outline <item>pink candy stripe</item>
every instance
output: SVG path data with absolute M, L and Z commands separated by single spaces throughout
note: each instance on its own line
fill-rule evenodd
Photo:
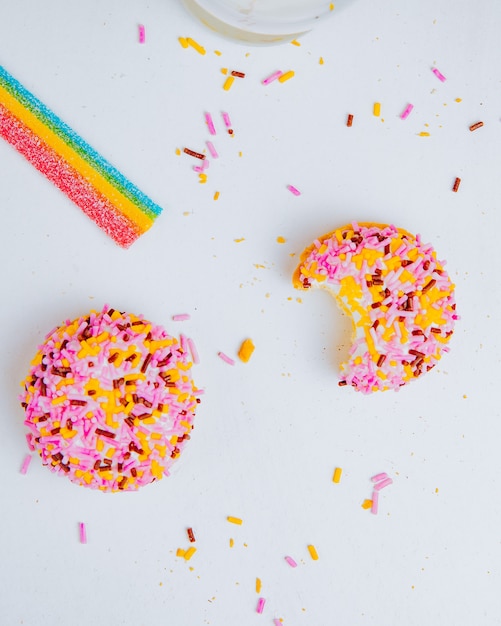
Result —
M 229 128 L 231 128 L 231 123 L 229 115 L 227 112 L 222 112 L 222 116 L 226 127 Z
M 190 315 L 186 313 L 182 314 L 177 314 L 172 316 L 172 320 L 175 321 L 183 321 L 188 320 L 190 319 Z
M 374 489 L 374 490 L 379 491 L 389 485 L 393 483 L 392 479 L 388 477 L 388 478 L 385 479 L 375 484 Z
M 216 135 L 216 131 L 211 114 L 209 113 L 205 113 L 205 120 L 207 124 L 209 132 L 212 135 Z
M 294 568 L 297 567 L 297 564 L 293 558 L 289 556 L 287 556 L 286 555 L 285 560 L 290 566 Z
M 143 44 L 144 42 L 145 44 L 145 29 L 144 25 L 139 25 L 138 29 L 139 33 L 139 43 Z
M 435 75 L 441 82 L 445 82 L 446 78 L 437 68 L 432 68 L 432 71 Z
M 27 473 L 32 457 L 30 454 L 27 454 L 24 459 L 23 463 L 20 470 L 21 474 L 25 475 Z
M 85 523 L 81 522 L 79 524 L 79 531 L 80 543 L 84 544 L 88 543 L 87 542 L 86 528 Z
M 281 76 L 283 72 L 279 70 L 273 73 L 262 81 L 262 84 L 266 85 L 272 82 L 277 79 Z
M 412 104 L 408 104 L 407 106 L 402 113 L 400 117 L 401 117 L 402 120 L 404 120 L 408 117 L 412 110 L 414 108 Z
M 208 141 L 207 140 L 206 144 L 212 157 L 214 158 L 218 158 L 219 155 L 218 154 L 212 142 Z
M 377 491 L 373 491 L 372 496 L 371 514 L 377 514 L 378 512 L 378 501 L 379 495 Z
M 290 185 L 287 185 L 287 189 L 296 196 L 299 196 L 301 193 L 297 188 L 292 185 L 288 184 Z
M 235 363 L 235 361 L 228 356 L 222 352 L 218 352 L 218 356 L 224 361 L 230 365 L 234 365 Z
M 267 601 L 262 597 L 260 597 L 258 601 L 256 611 L 260 614 L 263 612 L 265 603 Z
M 383 472 L 381 473 L 379 473 L 373 476 L 371 479 L 372 482 L 378 482 L 387 478 L 387 473 Z
M 193 363 L 196 364 L 200 363 L 199 355 L 196 347 L 194 341 L 190 338 L 187 339 L 188 347 L 189 349 L 192 357 Z

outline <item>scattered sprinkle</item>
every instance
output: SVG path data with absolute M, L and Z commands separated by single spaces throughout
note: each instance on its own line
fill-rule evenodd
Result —
M 176 148 L 175 153 L 177 156 L 181 155 L 181 150 L 178 148 Z
M 79 525 L 79 533 L 80 543 L 85 544 L 87 543 L 87 539 L 86 526 L 84 522 L 80 522 Z
M 362 504 L 362 508 L 366 509 L 366 510 L 371 508 L 372 504 L 372 500 L 369 499 L 365 499 Z
M 216 56 L 220 56 L 222 55 L 221 51 L 217 50 L 214 50 L 214 54 L 218 55 Z
M 240 78 L 245 78 L 245 73 L 238 71 L 235 70 L 231 71 L 231 76 L 237 77 Z
M 456 177 L 454 183 L 452 190 L 453 192 L 457 192 L 459 188 L 461 181 L 462 180 L 458 177 Z
M 213 197 L 214 201 L 217 201 L 218 200 L 220 196 L 220 192 L 218 191 L 215 192 Z
M 329 6 L 329 10 L 332 11 L 333 11 L 335 7 L 334 3 L 330 3 Z
M 201 160 L 203 160 L 206 158 L 204 154 L 200 153 L 199 153 L 188 148 L 184 148 L 183 151 L 186 154 L 192 156 Z
M 334 483 L 339 483 L 341 479 L 342 472 L 342 468 L 338 467 L 336 467 L 334 471 L 333 478 L 334 479 L 332 479 Z
M 379 495 L 378 491 L 373 491 L 372 498 L 371 509 L 371 513 L 373 514 L 377 514 L 378 512 L 378 501 Z
M 184 558 L 186 561 L 190 560 L 195 553 L 197 549 L 195 546 L 192 546 L 186 550 L 184 554 Z
M 233 548 L 234 546 L 234 539 L 232 538 L 229 539 L 229 544 L 230 548 Z
M 278 70 L 277 70 L 269 76 L 262 81 L 262 84 L 267 85 L 272 82 L 279 78 L 282 74 L 282 71 Z
M 297 563 L 292 557 L 288 556 L 286 556 L 285 559 L 286 562 L 293 568 L 297 567 Z
M 218 355 L 224 362 L 225 362 L 230 365 L 234 365 L 235 363 L 236 362 L 224 353 L 220 351 L 219 350 Z
M 212 142 L 208 141 L 206 143 L 208 149 L 210 153 L 213 158 L 218 158 L 219 156 Z
M 379 117 L 381 112 L 381 105 L 379 102 L 375 102 L 373 106 L 373 115 L 377 117 Z
M 257 613 L 262 614 L 263 612 L 266 600 L 262 597 L 260 597 L 258 601 L 256 609 Z
M 423 137 L 429 137 L 430 135 L 430 133 L 426 131 L 421 131 L 418 135 L 418 136 Z
M 242 525 L 243 522 L 242 519 L 235 517 L 231 516 L 227 516 L 227 521 L 233 524 L 240 525 Z
M 139 42 L 140 44 L 144 44 L 145 42 L 145 29 L 144 25 L 140 24 L 138 27 Z
M 231 121 L 228 113 L 226 112 L 222 112 L 222 115 L 224 123 L 227 129 L 229 134 L 233 134 L 233 131 L 231 127 Z
M 185 313 L 181 314 L 177 314 L 172 316 L 172 320 L 175 321 L 184 321 L 189 320 L 191 319 L 189 314 Z
M 484 123 L 481 121 L 479 121 L 470 126 L 469 129 L 470 131 L 474 131 L 478 129 L 479 128 L 483 127 Z
M 432 71 L 435 75 L 441 82 L 445 82 L 446 78 L 437 68 L 432 68 Z
M 301 195 L 301 192 L 294 186 L 289 184 L 288 186 L 287 184 L 287 188 L 293 195 L 297 196 Z
M 277 618 L 276 618 L 273 620 L 274 626 L 283 626 L 282 620 Z
M 279 235 L 276 239 L 276 242 L 280 244 L 282 244 L 286 243 L 286 239 L 284 237 L 280 236 Z
M 199 173 L 199 183 L 201 184 L 205 184 L 207 181 L 207 174 L 203 172 Z
M 324 60 L 323 57 L 320 57 L 319 60 L 319 64 L 322 65 L 324 64 Z
M 227 75 L 228 73 L 228 68 L 224 67 L 222 68 L 220 69 L 222 70 L 220 70 L 223 75 Z
M 196 364 L 200 363 L 200 360 L 198 352 L 195 344 L 192 338 L 188 338 L 187 340 L 188 348 L 189 348 L 193 363 Z
M 315 546 L 310 544 L 309 546 L 308 544 L 308 550 L 310 555 L 313 560 L 318 560 L 318 554 L 316 549 Z
M 458 98 L 455 99 L 455 102 L 459 103 L 462 102 L 462 99 L 458 97 Z
M 371 481 L 374 482 L 378 482 L 387 478 L 388 477 L 387 473 L 383 472 L 381 472 L 371 477 Z
M 301 43 L 295 39 L 290 42 L 291 44 L 299 47 L 300 45 L 301 47 Z
M 226 91 L 228 91 L 231 87 L 232 86 L 235 79 L 234 76 L 231 75 L 227 77 L 223 85 L 223 89 Z
M 413 105 L 409 103 L 400 116 L 402 120 L 405 120 L 409 115 L 413 109 L 414 107 Z
M 193 530 L 190 526 L 188 529 L 187 527 L 187 532 L 188 538 L 190 542 L 194 542 L 196 541 Z
M 21 474 L 26 475 L 27 471 L 31 462 L 32 456 L 29 454 L 27 454 L 24 459 L 21 467 L 20 472 Z
M 354 117 L 353 114 L 348 114 L 347 119 L 346 125 L 349 127 L 351 127 L 352 126 Z
M 261 579 L 257 577 L 256 576 L 255 587 L 256 593 L 260 593 L 262 585 Z
M 393 483 L 393 480 L 389 477 L 375 484 L 374 489 L 375 491 L 379 491 Z
M 179 37 L 178 40 L 182 47 L 184 48 L 188 48 L 189 45 L 187 39 L 183 37 Z
M 207 112 L 204 115 L 207 126 L 210 134 L 212 135 L 216 135 L 216 131 L 211 114 Z
M 238 356 L 242 362 L 247 363 L 250 359 L 254 351 L 255 347 L 251 339 L 245 339 L 242 344 L 238 352 Z
M 295 72 L 291 70 L 281 74 L 278 78 L 279 83 L 283 83 L 292 78 L 295 76 Z
M 204 55 L 206 54 L 206 50 L 197 42 L 188 36 L 186 39 L 187 44 L 197 51 L 199 54 Z

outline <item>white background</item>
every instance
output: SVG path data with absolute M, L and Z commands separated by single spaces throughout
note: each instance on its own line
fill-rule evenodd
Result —
M 300 39 L 301 45 L 252 46 L 224 40 L 198 23 L 174 0 L 3 0 L 0 9 L 0 63 L 165 210 L 152 228 L 125 252 L 4 141 L 0 143 L 2 420 L 0 556 L 0 620 L 2 625 L 253 626 L 282 618 L 284 626 L 501 625 L 500 296 L 499 260 L 501 143 L 500 5 L 498 1 L 432 0 L 356 0 Z M 194 338 L 202 362 L 193 370 L 197 385 L 206 389 L 192 438 L 171 476 L 136 493 L 104 494 L 82 488 L 50 473 L 35 456 L 25 477 L 19 471 L 27 451 L 18 386 L 40 341 L 55 324 L 106 304 L 136 313 Z M 456 284 L 460 321 L 447 354 L 436 369 L 401 391 L 365 396 L 337 385 L 340 358 L 348 351 L 349 324 L 326 293 L 296 293 L 290 279 L 299 254 L 315 237 L 352 220 L 395 223 L 434 245 Z M 210 164 L 207 184 L 199 184 L 190 156 L 176 156 L 176 148 L 203 149 L 209 137 L 202 114 L 211 111 L 219 132 L 213 140 L 221 156 Z M 360 508 L 371 493 L 371 476 L 384 470 L 395 482 L 381 493 L 378 516 Z M 257 345 L 251 362 L 230 367 L 216 356 L 220 350 L 233 357 L 246 336 Z M 197 552 L 189 562 L 175 557 L 177 548 L 188 548 L 186 527 L 195 529 Z M 278 69 L 296 71 L 291 81 L 263 86 L 261 80 Z M 191 36 L 207 49 L 206 56 L 180 46 L 178 36 Z M 222 67 L 246 73 L 224 92 Z M 256 613 L 255 577 L 262 579 L 263 614 Z M 230 113 L 235 137 L 225 135 L 221 111 Z M 87 524 L 88 544 L 79 543 L 78 522 Z M 146 44 L 138 44 L 138 23 L 146 26 Z M 331 482 L 335 466 L 343 467 L 341 484 Z M 240 528 L 226 522 L 228 514 L 244 519 Z M 409 102 L 415 107 L 405 122 L 399 116 Z M 435 65 L 448 79 L 442 84 L 430 70 Z M 172 322 L 176 313 L 190 313 L 191 321 Z M 307 544 L 315 544 L 320 560 L 310 559 Z M 381 118 L 372 116 L 373 102 L 381 101 Z M 299 563 L 294 570 L 283 560 L 288 554 Z M 469 126 L 481 119 L 485 127 L 470 133 Z M 458 193 L 451 192 L 455 177 L 463 179 Z M 297 198 L 286 189 L 289 183 L 302 191 Z M 347 113 L 355 115 L 352 129 L 346 126 Z

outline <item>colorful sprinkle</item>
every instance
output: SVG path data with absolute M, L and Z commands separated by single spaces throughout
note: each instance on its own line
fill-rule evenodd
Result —
M 210 113 L 205 113 L 204 115 L 207 126 L 210 134 L 212 135 L 216 135 L 216 131 L 212 117 Z
M 108 235 L 120 246 L 127 248 L 142 234 L 149 229 L 162 210 L 110 164 L 47 107 L 0 66 L 0 135 L 7 141 L 37 169 L 61 190 Z
M 411 104 L 408 104 L 402 113 L 401 112 L 400 118 L 403 120 L 405 120 L 409 115 L 413 109 L 415 107 Z
M 228 516 L 227 519 L 228 522 L 237 525 L 241 525 L 243 524 L 243 520 L 239 518 L 232 516 Z
M 139 25 L 138 28 L 139 42 L 140 44 L 144 44 L 145 42 L 145 29 L 144 25 Z
M 347 119 L 346 125 L 349 127 L 352 127 L 354 118 L 353 114 L 348 114 Z
M 257 577 L 255 583 L 255 590 L 258 595 L 261 591 L 262 586 L 262 582 L 261 579 Z
M 86 526 L 84 522 L 80 522 L 79 525 L 79 535 L 80 543 L 85 544 L 87 543 L 87 537 Z
M 203 160 L 206 158 L 204 154 L 194 151 L 188 148 L 184 148 L 183 151 L 186 154 L 190 156 L 192 156 L 201 160 Z
M 277 77 L 279 82 L 282 83 L 283 83 L 289 80 L 295 76 L 295 72 L 291 70 L 290 70 L 286 72 Z
M 375 515 L 378 513 L 378 503 L 379 495 L 378 491 L 373 491 L 372 497 L 371 508 L 371 513 Z
M 27 473 L 32 457 L 30 454 L 27 454 L 24 459 L 20 470 L 20 473 L 24 475 Z
M 224 362 L 225 362 L 230 365 L 234 365 L 235 363 L 235 361 L 230 357 L 223 352 L 219 350 L 218 355 Z
M 240 78 L 245 78 L 245 73 L 238 71 L 233 70 L 232 72 L 231 70 L 231 76 L 237 77 Z
M 446 78 L 437 68 L 432 68 L 432 71 L 435 75 L 441 82 L 445 82 Z
M 228 91 L 231 87 L 233 84 L 235 79 L 234 76 L 231 75 L 227 77 L 223 85 L 223 89 L 226 91 Z
M 183 321 L 190 320 L 191 318 L 189 314 L 185 313 L 181 314 L 177 314 L 172 316 L 172 320 L 175 321 Z
M 373 106 L 373 115 L 377 117 L 379 117 L 381 112 L 381 105 L 379 102 L 375 102 Z
M 189 47 L 189 44 L 186 38 L 184 37 L 178 37 L 178 40 L 181 46 L 186 49 L 187 48 Z
M 384 488 L 392 484 L 393 480 L 389 477 L 375 484 L 374 489 L 375 491 L 379 491 Z
M 256 611 L 257 613 L 262 614 L 263 612 L 266 600 L 262 597 L 260 597 L 257 604 Z
M 310 555 L 313 560 L 318 560 L 319 557 L 316 549 L 315 546 L 310 544 L 309 546 L 308 544 L 308 550 Z
M 198 549 L 194 546 L 192 546 L 186 550 L 184 554 L 184 559 L 187 561 L 191 559 L 197 550 Z
M 238 356 L 242 362 L 247 363 L 250 359 L 254 351 L 255 347 L 251 339 L 245 339 L 242 344 L 238 352 Z
M 294 186 L 289 184 L 288 186 L 287 184 L 287 188 L 293 195 L 297 196 L 301 195 L 301 192 Z
M 262 81 L 262 85 L 267 85 L 276 80 L 281 76 L 282 76 L 282 71 L 278 70 L 277 70 L 270 75 Z
M 452 190 L 453 192 L 457 192 L 459 188 L 461 181 L 461 179 L 457 177 L 456 176 Z
M 342 472 L 342 468 L 338 467 L 336 467 L 334 471 L 333 478 L 334 479 L 332 479 L 334 483 L 339 483 L 341 479 Z
M 388 477 L 387 473 L 383 472 L 381 473 L 379 473 L 371 477 L 371 481 L 374 482 L 378 482 L 384 480 Z
M 187 532 L 188 538 L 190 542 L 194 542 L 196 541 L 194 533 L 192 528 L 190 526 L 188 529 L 187 527 Z
M 196 364 L 200 363 L 200 360 L 198 352 L 194 341 L 191 337 L 187 339 L 188 348 L 189 348 L 193 363 Z
M 197 42 L 188 36 L 186 39 L 187 44 L 197 51 L 199 54 L 204 55 L 206 54 L 206 49 Z
M 206 143 L 208 149 L 210 153 L 213 158 L 218 158 L 219 156 L 212 142 L 208 141 Z
M 289 556 L 284 556 L 285 560 L 289 565 L 289 566 L 293 568 L 297 567 L 297 563 L 293 558 Z
M 469 128 L 470 131 L 474 131 L 484 126 L 484 122 L 483 124 L 482 120 L 471 125 Z
M 368 499 L 365 499 L 362 504 L 361 506 L 366 510 L 370 509 L 372 506 L 372 500 Z

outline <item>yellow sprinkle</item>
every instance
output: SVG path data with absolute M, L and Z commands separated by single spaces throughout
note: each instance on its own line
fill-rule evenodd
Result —
M 227 77 L 223 85 L 223 89 L 226 91 L 228 91 L 231 87 L 235 79 L 231 75 Z
M 324 64 L 324 60 L 323 57 L 320 57 L 319 60 L 319 64 L 322 65 Z
M 314 560 L 318 560 L 318 554 L 316 549 L 315 546 L 310 544 L 309 546 L 308 544 L 308 550 L 312 559 Z
M 293 45 L 297 46 L 301 46 L 301 43 L 295 39 L 290 42 Z
M 181 155 L 181 150 L 178 148 L 176 148 L 175 153 L 177 156 Z
M 223 75 L 227 75 L 228 73 L 228 68 L 224 67 L 225 68 L 221 68 L 221 72 Z
M 255 587 L 256 593 L 260 593 L 262 585 L 260 578 L 256 578 Z
M 279 235 L 276 239 L 277 243 L 282 244 L 283 244 L 287 241 L 286 240 L 284 237 L 280 236 Z
M 234 545 L 234 539 L 232 538 L 229 539 L 229 545 L 231 549 Z
M 246 238 L 237 238 L 239 239 L 234 239 L 234 242 L 239 243 L 246 240 L 244 239 Z
M 190 560 L 195 553 L 196 552 L 196 548 L 193 546 L 191 546 L 184 554 L 184 558 L 186 561 Z
M 283 83 L 290 79 L 295 75 L 294 71 L 290 70 L 280 75 L 278 79 L 279 82 Z
M 187 39 L 183 37 L 179 37 L 178 40 L 182 47 L 184 48 L 188 48 L 188 43 Z
M 221 54 L 221 51 L 217 50 L 214 50 L 214 52 L 217 56 L 221 56 L 222 52 Z
M 458 97 L 458 98 L 455 99 L 455 102 L 459 103 L 460 101 L 461 103 L 462 99 Z
M 329 8 L 330 11 L 333 11 L 335 7 L 334 3 L 330 3 Z
M 203 171 L 202 173 L 199 173 L 199 183 L 201 184 L 205 184 L 207 181 L 207 173 L 206 175 Z
M 423 131 L 419 133 L 419 136 L 423 137 L 427 137 L 430 136 L 430 133 L 425 131 Z
M 65 395 L 60 395 L 62 396 L 58 396 L 52 399 L 51 404 L 53 405 L 57 405 L 63 403 L 67 398 L 67 396 Z
M 373 106 L 373 115 L 377 117 L 379 117 L 381 112 L 381 105 L 379 102 L 375 102 Z
M 242 362 L 247 363 L 250 359 L 254 351 L 255 347 L 251 339 L 245 339 L 242 344 L 238 352 L 238 356 Z
M 197 42 L 191 38 L 187 37 L 189 38 L 186 38 L 187 43 L 202 55 L 206 55 L 206 50 Z
M 219 191 L 216 191 L 214 194 L 213 198 L 214 200 L 215 201 L 219 199 L 220 193 Z
M 230 516 L 228 516 L 227 519 L 228 522 L 239 525 L 242 525 L 243 522 L 242 519 L 236 517 Z
M 365 499 L 361 505 L 363 509 L 367 510 L 371 508 L 372 506 L 372 500 L 368 499 Z
M 333 482 L 335 483 L 339 483 L 341 478 L 342 472 L 342 468 L 338 467 L 336 467 L 333 476 Z
M 179 557 L 184 557 L 185 555 L 185 550 L 181 548 L 178 548 L 176 552 L 176 556 Z

